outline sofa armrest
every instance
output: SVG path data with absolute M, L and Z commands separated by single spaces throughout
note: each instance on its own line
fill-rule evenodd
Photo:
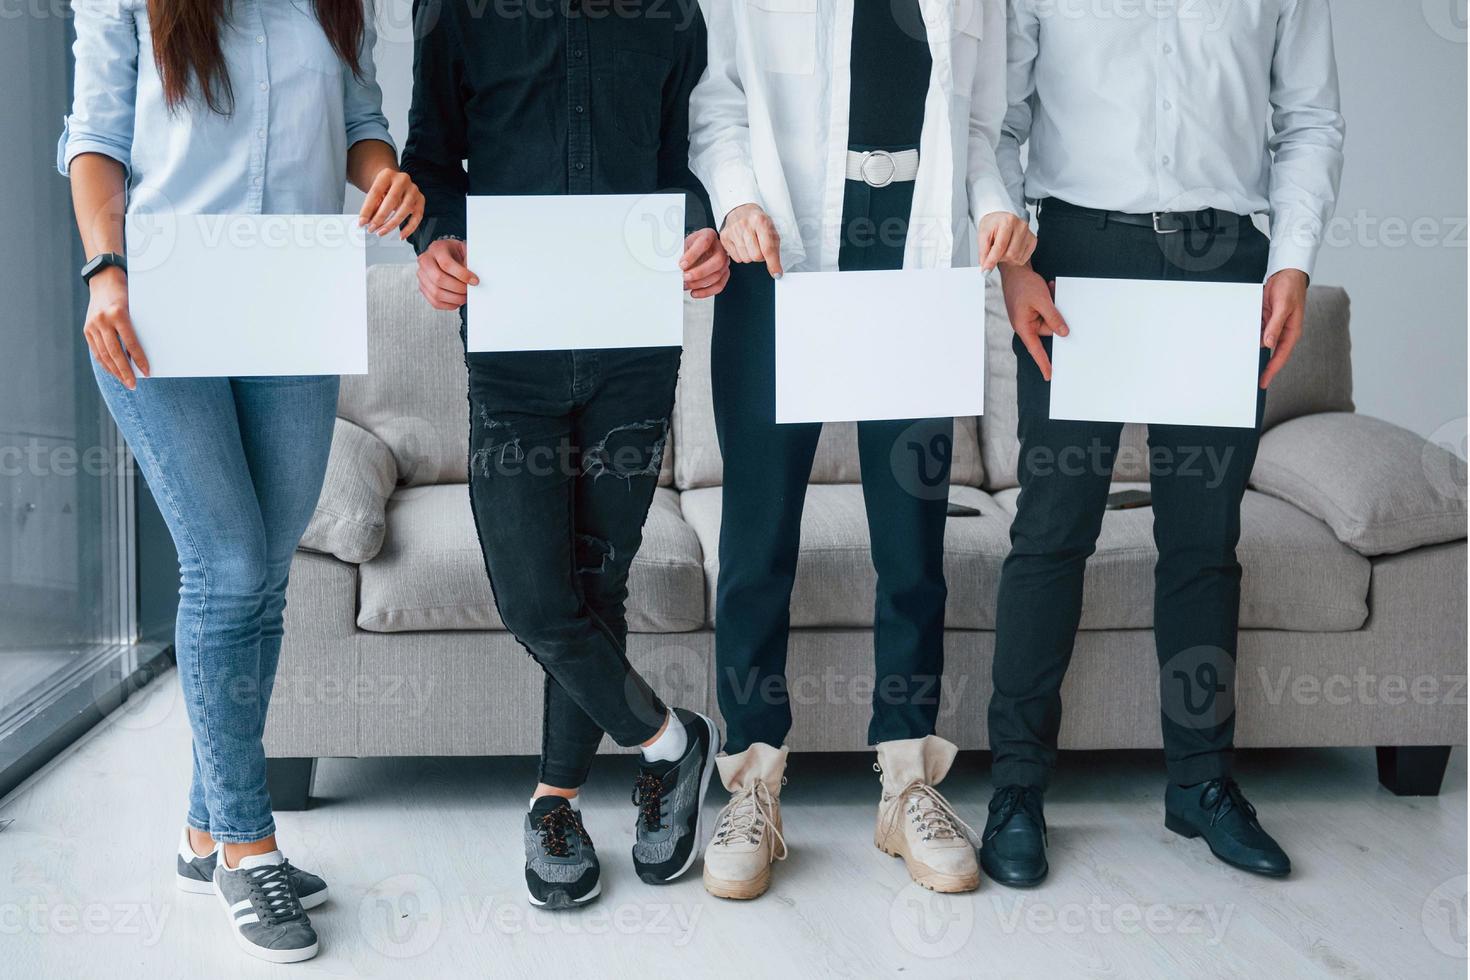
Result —
M 1458 456 L 1402 428 L 1374 418 L 1348 413 L 1324 413 L 1292 419 L 1263 434 L 1251 482 L 1254 489 L 1291 503 L 1329 525 L 1340 541 L 1366 556 L 1398 553 L 1418 547 L 1466 538 L 1466 463 Z
M 359 564 L 370 560 L 377 555 L 384 541 L 386 503 L 394 491 L 398 476 L 396 464 L 388 446 L 368 430 L 339 417 L 335 423 L 332 445 L 322 492 L 314 514 L 301 543 L 302 548 L 332 555 L 345 562 Z

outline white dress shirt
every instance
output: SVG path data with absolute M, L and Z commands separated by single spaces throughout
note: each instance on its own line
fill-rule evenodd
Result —
M 1008 101 L 998 158 L 1015 206 L 1023 214 L 1026 199 L 1058 198 L 1080 206 L 1135 213 L 1216 208 L 1240 214 L 1269 214 L 1272 240 L 1268 276 L 1288 267 L 1311 273 L 1339 189 L 1344 135 L 1328 0 L 1249 0 L 1162 2 L 1151 0 L 1100 5 L 1079 0 L 1009 0 Z M 1029 142 L 1028 161 L 1023 173 L 1019 146 Z
M 709 35 L 709 68 L 691 98 L 691 167 L 710 193 L 718 224 L 741 204 L 758 203 L 772 219 L 782 237 L 782 265 L 788 272 L 838 269 L 848 144 L 853 3 L 888 0 L 703 0 Z M 974 262 L 973 222 L 990 213 L 1012 209 L 994 154 L 1005 107 L 1005 0 L 920 0 L 932 61 L 905 259 L 906 268 L 946 267 Z

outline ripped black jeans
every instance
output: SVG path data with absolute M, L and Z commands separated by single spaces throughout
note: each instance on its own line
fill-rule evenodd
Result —
M 546 691 L 540 781 L 571 789 L 583 784 L 605 731 L 622 747 L 639 745 L 657 734 L 667 710 L 626 657 L 627 578 L 655 492 L 666 445 L 681 354 L 680 348 L 635 349 L 468 354 L 470 426 L 469 488 L 483 555 L 502 621 L 546 672 Z

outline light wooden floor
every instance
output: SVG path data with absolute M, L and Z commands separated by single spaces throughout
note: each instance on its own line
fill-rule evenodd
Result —
M 1239 762 L 1242 782 L 1297 864 L 1292 879 L 1276 883 L 1235 873 L 1161 827 L 1160 762 L 1148 752 L 1068 755 L 1048 801 L 1053 875 L 1041 889 L 1018 893 L 986 882 L 974 896 L 942 898 L 909 886 L 901 864 L 878 853 L 870 843 L 878 786 L 869 755 L 795 757 L 784 799 L 792 858 L 779 868 L 774 890 L 756 904 L 725 903 L 705 895 L 695 871 L 673 887 L 647 887 L 631 874 L 630 761 L 603 759 L 583 804 L 605 866 L 601 904 L 578 913 L 532 913 L 523 898 L 519 823 L 535 770 L 528 760 L 335 760 L 321 764 L 316 809 L 280 816 L 281 837 L 294 861 L 328 876 L 335 897 L 312 914 L 325 951 L 301 967 L 270 967 L 237 953 L 215 901 L 174 892 L 171 872 L 189 768 L 187 726 L 172 673 L 0 805 L 0 878 L 0 976 L 22 978 L 295 976 L 452 978 L 461 977 L 932 977 L 1465 977 L 1466 783 L 1464 752 L 1456 751 L 1443 796 L 1401 801 L 1377 787 L 1370 750 L 1250 753 Z M 991 788 L 980 757 L 965 756 L 943 789 L 978 826 Z

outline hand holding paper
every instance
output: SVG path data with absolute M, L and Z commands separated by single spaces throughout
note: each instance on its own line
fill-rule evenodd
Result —
M 1067 324 L 1056 307 L 1051 289 L 1041 276 L 1034 272 L 1029 266 L 1002 267 L 1003 292 L 1010 322 L 1014 331 L 1041 371 L 1043 378 L 1050 382 L 1053 368 L 1040 338 L 1054 336 L 1066 336 L 1068 332 Z

